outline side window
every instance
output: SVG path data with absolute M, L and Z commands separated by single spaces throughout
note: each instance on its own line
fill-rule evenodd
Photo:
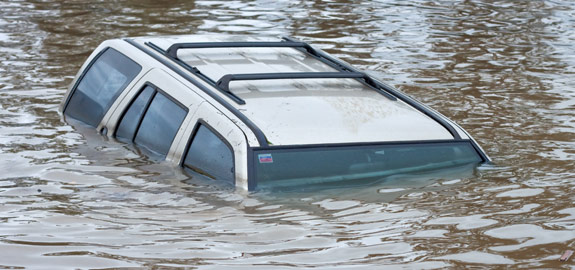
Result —
M 146 86 L 140 93 L 132 103 L 120 122 L 116 131 L 116 137 L 123 141 L 133 142 L 145 149 L 164 158 L 167 154 L 175 136 L 187 113 L 187 110 L 167 97 L 166 95 L 150 86 Z
M 204 125 L 200 124 L 198 127 L 187 152 L 183 163 L 184 167 L 218 180 L 223 180 L 227 182 L 234 183 L 234 166 L 233 153 L 231 147 L 229 146 L 211 130 Z
M 76 89 L 74 89 L 66 107 L 64 113 L 69 116 L 84 122 L 92 126 L 97 126 L 112 104 L 122 91 L 134 78 L 141 70 L 141 66 L 119 52 L 109 47 L 98 57 L 88 69 L 78 83 Z
M 150 102 L 152 97 L 155 93 L 155 89 L 150 86 L 146 86 L 140 93 L 130 106 L 124 115 L 116 131 L 116 137 L 123 141 L 127 141 L 132 142 L 134 138 L 137 129 L 141 122 L 142 117 Z

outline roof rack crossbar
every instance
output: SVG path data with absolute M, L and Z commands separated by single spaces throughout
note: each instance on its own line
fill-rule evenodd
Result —
M 329 79 L 334 78 L 363 79 L 365 83 L 376 89 L 380 88 L 367 74 L 359 72 L 296 72 L 294 73 L 259 73 L 237 74 L 228 74 L 221 77 L 216 83 L 217 87 L 226 92 L 230 92 L 229 85 L 231 81 L 258 80 L 292 79 Z
M 308 44 L 304 42 L 280 41 L 282 42 L 206 42 L 184 43 L 176 43 L 170 46 L 166 52 L 171 58 L 177 59 L 177 51 L 180 49 L 191 49 L 214 48 L 281 48 L 285 47 L 290 48 L 303 48 L 309 53 L 313 55 L 318 55 L 315 49 L 314 49 Z

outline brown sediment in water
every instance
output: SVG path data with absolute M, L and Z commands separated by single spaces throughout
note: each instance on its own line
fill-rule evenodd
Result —
M 136 1 L 94 2 L 87 1 L 21 2 L 0 2 L 0 260 L 0 267 L 55 268 L 185 267 L 214 268 L 286 269 L 295 267 L 323 269 L 372 268 L 389 265 L 422 268 L 462 267 L 470 265 L 490 267 L 561 268 L 571 263 L 557 260 L 575 238 L 575 209 L 572 205 L 575 173 L 575 92 L 570 78 L 575 68 L 573 24 L 575 5 L 568 1 L 463 1 L 404 1 L 400 3 L 367 1 L 322 2 L 166 1 L 159 3 Z M 473 174 L 447 175 L 441 179 L 396 178 L 378 186 L 305 193 L 271 194 L 245 194 L 199 182 L 164 164 L 150 161 L 132 148 L 107 139 L 90 130 L 63 122 L 56 110 L 66 88 L 89 53 L 105 39 L 129 36 L 186 34 L 217 33 L 297 37 L 314 44 L 432 106 L 467 129 L 494 159 L 495 165 L 481 167 Z

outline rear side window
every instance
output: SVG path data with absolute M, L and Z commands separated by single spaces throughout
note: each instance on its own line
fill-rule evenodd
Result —
M 165 158 L 174 139 L 187 113 L 185 108 L 172 100 L 162 92 L 151 86 L 146 86 L 135 99 L 125 113 L 116 131 L 116 136 L 119 140 L 127 142 L 133 142 L 155 155 Z
M 117 97 L 142 69 L 141 66 L 114 49 L 108 48 L 98 57 L 94 61 L 82 77 L 71 97 L 65 110 L 65 114 L 69 116 L 84 122 L 92 126 L 96 127 Z
M 186 155 L 183 165 L 184 167 L 217 180 L 222 180 L 234 184 L 234 166 L 233 153 L 231 147 L 227 144 L 207 126 L 200 124 L 197 129 Z

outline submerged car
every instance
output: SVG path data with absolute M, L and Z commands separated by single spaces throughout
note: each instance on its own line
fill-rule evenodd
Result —
M 330 183 L 381 179 L 387 176 L 489 162 L 489 158 L 472 137 L 454 122 L 403 93 L 338 59 L 306 43 L 286 37 L 281 39 L 186 35 L 181 36 L 125 38 L 105 41 L 89 57 L 72 83 L 60 108 L 65 117 L 73 118 L 94 127 L 102 134 L 134 145 L 152 157 L 172 162 L 193 174 L 231 183 L 239 188 L 253 190 L 259 187 Z

